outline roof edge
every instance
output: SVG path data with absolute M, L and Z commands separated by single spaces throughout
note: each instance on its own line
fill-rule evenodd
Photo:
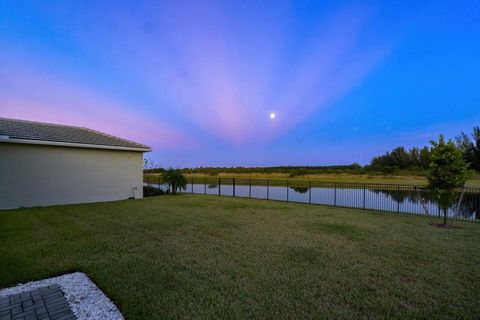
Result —
M 139 146 L 138 148 L 134 147 L 126 147 L 124 148 L 143 149 L 147 149 L 151 151 L 150 147 L 137 142 L 110 134 L 100 131 L 92 129 L 87 127 L 70 125 L 61 124 L 46 122 L 36 121 L 21 119 L 8 118 L 4 117 L 0 117 L 0 120 L 12 121 L 17 122 L 26 123 L 36 125 L 41 125 L 59 127 L 63 128 L 80 129 L 95 133 L 99 135 L 106 136 L 117 140 L 121 140 L 127 142 L 131 144 L 135 144 Z M 41 141 L 50 142 L 47 140 L 43 140 Z M 26 140 L 28 139 L 23 139 Z
M 144 148 L 125 147 L 119 146 L 102 145 L 90 144 L 75 143 L 59 142 L 39 140 L 18 139 L 12 138 L 7 139 L 0 139 L 0 143 L 26 144 L 35 145 L 44 145 L 53 146 L 68 147 L 81 148 L 98 149 L 115 150 L 124 151 L 147 152 L 151 152 L 152 150 L 150 147 Z
M 27 120 L 23 119 L 10 118 L 4 117 L 0 117 L 0 120 L 14 121 L 19 122 L 34 124 L 46 125 L 53 126 L 61 127 L 74 128 L 88 129 L 89 128 L 79 126 L 69 125 L 53 123 L 40 121 Z

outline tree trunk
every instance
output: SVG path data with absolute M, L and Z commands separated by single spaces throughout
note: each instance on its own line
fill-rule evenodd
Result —
M 444 209 L 443 212 L 444 210 L 444 220 L 443 222 L 444 226 L 447 226 L 448 222 L 447 224 L 448 221 L 447 216 L 448 209 Z

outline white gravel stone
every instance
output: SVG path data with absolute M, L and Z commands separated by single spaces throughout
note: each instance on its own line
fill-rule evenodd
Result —
M 116 306 L 112 302 L 84 273 L 77 272 L 75 273 L 67 274 L 60 276 L 18 285 L 14 287 L 6 288 L 0 290 L 0 297 L 3 297 L 55 284 L 60 285 L 66 299 L 76 317 L 80 320 L 88 319 L 92 320 L 101 319 L 115 320 L 124 319 L 122 315 Z

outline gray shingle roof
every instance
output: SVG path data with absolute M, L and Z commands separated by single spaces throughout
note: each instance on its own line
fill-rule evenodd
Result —
M 21 120 L 0 118 L 0 136 L 6 136 L 10 139 L 31 140 L 60 143 L 80 144 L 89 145 L 141 149 L 151 149 L 148 146 L 110 135 L 86 128 L 62 125 Z

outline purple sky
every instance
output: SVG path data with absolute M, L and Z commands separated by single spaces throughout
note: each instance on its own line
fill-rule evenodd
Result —
M 156 150 L 148 156 L 163 166 L 240 165 L 305 165 L 340 164 L 356 162 L 367 163 L 371 157 L 397 146 L 422 146 L 442 132 L 450 137 L 480 124 L 480 8 L 478 1 L 402 1 L 393 6 L 392 1 L 278 1 L 90 1 L 1 1 L 0 6 L 0 117 L 6 117 L 85 126 L 150 145 Z

